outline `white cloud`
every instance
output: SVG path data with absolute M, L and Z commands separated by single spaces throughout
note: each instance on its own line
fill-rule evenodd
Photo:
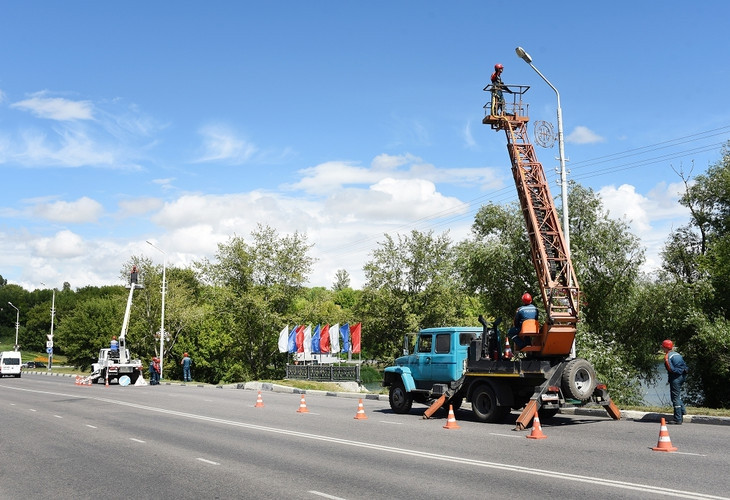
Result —
M 47 238 L 40 238 L 32 242 L 31 245 L 36 255 L 41 257 L 64 258 L 77 257 L 83 255 L 88 250 L 85 246 L 83 240 L 79 235 L 67 230 L 63 230 L 56 233 L 53 237 Z
M 590 130 L 590 129 L 584 126 L 576 126 L 572 132 L 565 137 L 565 141 L 569 143 L 580 144 L 591 144 L 595 143 L 604 142 L 605 140 L 603 137 Z
M 501 187 L 502 183 L 501 177 L 497 169 L 483 168 L 438 168 L 431 164 L 425 163 L 419 158 L 411 155 L 392 155 L 382 154 L 375 157 L 371 163 L 371 169 L 346 162 L 328 162 L 298 171 L 302 176 L 301 181 L 284 187 L 293 190 L 302 190 L 312 194 L 321 194 L 334 191 L 347 186 L 366 185 L 373 185 L 387 178 L 417 181 L 424 180 L 435 183 L 479 185 L 483 188 Z
M 611 185 L 602 187 L 597 193 L 602 199 L 604 208 L 608 210 L 611 217 L 615 219 L 624 220 L 629 226 L 632 233 L 639 237 L 646 250 L 646 260 L 644 268 L 648 272 L 662 265 L 660 255 L 667 238 L 672 230 L 687 223 L 689 214 L 687 209 L 677 202 L 683 189 L 682 183 L 660 183 L 645 195 L 638 193 L 633 185 L 625 184 L 618 187 Z
M 259 149 L 252 143 L 240 137 L 233 131 L 223 125 L 208 125 L 200 129 L 199 133 L 202 137 L 203 145 L 203 153 L 193 162 L 197 163 L 214 162 L 223 162 L 236 165 L 246 163 Z
M 160 199 L 151 197 L 145 197 L 143 198 L 139 198 L 123 200 L 118 203 L 121 217 L 128 217 L 140 215 L 160 209 L 164 203 Z
M 39 93 L 28 99 L 17 102 L 11 105 L 12 108 L 28 111 L 40 118 L 62 121 L 89 120 L 93 119 L 93 104 L 89 101 L 74 101 L 62 98 L 52 97 L 45 97 L 45 93 Z
M 463 133 L 463 138 L 465 143 L 468 148 L 473 148 L 476 146 L 476 142 L 473 137 L 471 129 L 471 121 L 467 121 L 464 128 Z
M 51 203 L 42 203 L 33 207 L 32 211 L 34 215 L 50 221 L 68 223 L 81 223 L 96 222 L 103 213 L 103 208 L 100 203 L 87 197 L 83 197 L 73 202 L 59 201 Z

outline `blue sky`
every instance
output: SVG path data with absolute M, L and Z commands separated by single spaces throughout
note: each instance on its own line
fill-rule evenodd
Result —
M 356 288 L 363 284 L 362 266 L 385 233 L 448 230 L 455 241 L 466 237 L 478 207 L 487 202 L 508 203 L 516 200 L 504 135 L 481 124 L 488 80 L 495 63 L 503 63 L 505 83 L 528 85 L 529 118 L 556 123 L 556 95 L 514 51 L 519 44 L 529 52 L 535 65 L 560 90 L 569 177 L 599 192 L 612 216 L 626 219 L 647 248 L 647 271 L 660 264 L 658 254 L 670 230 L 686 222 L 686 212 L 676 201 L 683 184 L 674 170 L 701 172 L 721 158 L 721 145 L 730 138 L 730 38 L 726 35 L 730 4 L 722 1 L 697 2 L 546 2 L 500 3 L 479 1 L 261 2 L 106 2 L 72 1 L 3 2 L 0 29 L 0 183 L 0 275 L 26 288 L 95 285 L 118 284 L 120 267 L 133 255 L 143 255 L 161 263 L 163 255 L 145 243 L 147 239 L 166 252 L 169 264 L 180 266 L 214 255 L 218 244 L 235 235 L 247 237 L 259 222 L 284 233 L 306 232 L 317 262 L 309 284 L 330 287 L 337 269 L 347 269 Z M 536 150 L 557 194 L 557 147 Z

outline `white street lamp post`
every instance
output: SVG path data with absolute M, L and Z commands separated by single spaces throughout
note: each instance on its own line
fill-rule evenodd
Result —
M 162 296 L 160 338 L 160 379 L 163 379 L 163 369 L 164 347 L 165 332 L 164 328 L 165 308 L 166 282 L 166 264 L 167 254 L 149 241 L 145 242 L 163 254 L 164 258 L 163 263 L 162 289 L 161 292 Z
M 49 372 L 52 368 L 53 350 L 53 343 L 54 328 L 55 306 L 55 287 L 52 291 L 52 296 L 51 319 L 50 335 L 48 339 L 51 343 L 48 353 L 48 368 Z M 47 286 L 45 283 L 41 282 L 41 285 Z
M 18 345 L 18 341 L 19 319 L 19 309 L 10 302 L 7 303 L 16 310 L 16 314 L 15 333 L 15 342 L 14 351 L 18 351 L 19 346 Z
M 532 64 L 532 59 L 528 53 L 521 47 L 517 47 L 515 50 L 518 56 L 531 66 L 544 81 L 550 86 L 557 96 L 557 115 L 558 137 L 561 184 L 561 189 L 563 216 L 563 229 L 566 246 L 566 253 L 570 256 L 569 219 L 568 204 L 567 181 L 567 177 L 565 165 L 564 142 L 562 120 L 562 113 L 559 93 L 555 86 Z

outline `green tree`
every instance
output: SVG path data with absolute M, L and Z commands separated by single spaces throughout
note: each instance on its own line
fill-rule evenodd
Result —
M 72 313 L 62 322 L 58 325 L 54 337 L 61 346 L 70 364 L 84 369 L 89 367 L 97 359 L 99 348 L 108 347 L 111 336 L 119 334 L 121 323 L 125 308 L 124 291 L 123 287 L 103 287 L 105 293 L 87 298 L 79 302 Z
M 655 332 L 653 339 L 657 343 L 663 338 L 673 338 L 691 368 L 687 385 L 693 403 L 716 407 L 730 407 L 728 360 L 725 354 L 730 343 L 730 330 L 727 325 L 730 313 L 730 288 L 727 277 L 730 273 L 730 142 L 723 147 L 721 159 L 704 173 L 692 179 L 679 172 L 685 184 L 685 192 L 679 202 L 690 211 L 690 222 L 670 235 L 663 251 L 663 272 L 655 289 L 671 288 L 673 293 L 664 296 L 668 316 L 672 322 L 661 332 Z
M 224 244 L 220 244 L 214 262 L 206 261 L 199 263 L 197 267 L 201 281 L 210 285 L 211 289 L 206 292 L 206 298 L 212 302 L 215 319 L 214 323 L 222 323 L 228 328 L 227 335 L 231 341 L 228 354 L 236 361 L 226 366 L 220 365 L 207 376 L 217 380 L 229 380 L 233 377 L 254 378 L 266 378 L 274 371 L 280 369 L 285 358 L 278 353 L 278 334 L 282 326 L 288 322 L 292 307 L 302 290 L 310 272 L 314 261 L 308 254 L 310 248 L 306 236 L 298 233 L 281 237 L 273 228 L 259 225 L 252 233 L 252 244 L 247 243 L 243 238 L 234 237 Z
M 520 304 L 520 297 L 527 291 L 537 298 L 540 292 L 530 254 L 530 247 L 521 210 L 516 204 L 501 206 L 490 203 L 480 208 L 475 217 L 471 238 L 459 244 L 457 248 L 459 271 L 461 275 L 461 281 L 469 292 L 475 294 L 480 300 L 485 316 L 502 317 L 507 323 L 511 323 L 515 310 Z
M 424 233 L 413 231 L 408 235 L 398 235 L 397 240 L 387 234 L 364 267 L 366 283 L 356 312 L 361 315 L 363 324 L 367 326 L 367 335 L 363 334 L 363 348 L 372 356 L 390 357 L 398 351 L 403 334 L 427 327 L 443 326 L 463 322 L 466 299 L 458 282 L 458 277 L 455 270 L 455 253 L 450 239 L 447 234 L 436 237 L 432 232 Z

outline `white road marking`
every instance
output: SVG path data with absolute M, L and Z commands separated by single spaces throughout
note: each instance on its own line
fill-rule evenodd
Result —
M 88 427 L 94 429 L 95 429 L 98 427 L 88 424 L 85 425 Z
M 132 441 L 140 443 L 146 443 L 146 441 L 135 438 L 128 438 Z
M 33 412 L 38 412 L 36 411 L 38 410 L 34 409 L 30 408 L 32 409 L 28 409 Z
M 342 446 L 361 448 L 414 457 L 458 464 L 462 466 L 470 465 L 476 467 L 544 477 L 552 481 L 559 479 L 625 490 L 636 491 L 674 497 L 704 499 L 725 500 L 729 498 L 695 492 L 609 479 L 527 467 L 511 464 L 494 462 L 433 453 L 421 450 L 400 448 L 296 431 L 289 429 L 270 427 L 195 414 L 98 397 L 75 396 L 69 394 L 12 387 L 11 389 L 27 392 L 83 398 L 123 406 L 195 420 L 211 422 L 236 427 L 306 439 L 325 442 L 330 445 L 338 444 Z
M 308 493 L 325 498 L 335 500 L 345 500 L 344 498 L 331 495 L 313 490 L 309 490 Z
M 383 423 L 397 425 L 403 425 L 403 423 L 401 422 L 383 421 L 380 421 L 378 422 Z
M 216 462 L 202 458 L 197 458 L 197 460 L 211 465 L 221 465 L 217 462 Z
M 55 419 L 56 418 L 62 419 L 63 417 L 59 415 L 54 415 Z
M 492 433 L 488 433 L 491 435 L 504 437 L 517 438 L 524 437 L 524 435 L 522 434 L 510 434 Z

